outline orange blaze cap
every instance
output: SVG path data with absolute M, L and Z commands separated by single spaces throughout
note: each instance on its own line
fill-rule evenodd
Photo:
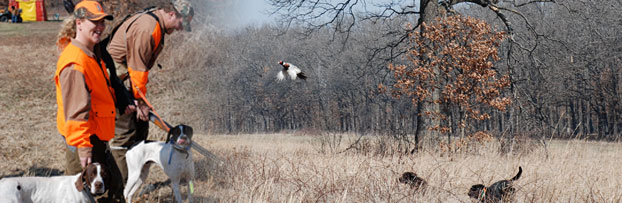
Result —
M 74 11 L 74 15 L 78 18 L 85 18 L 92 21 L 98 21 L 104 18 L 107 20 L 113 20 L 113 16 L 104 12 L 103 8 L 100 3 L 96 1 L 88 0 L 83 0 L 76 5 Z

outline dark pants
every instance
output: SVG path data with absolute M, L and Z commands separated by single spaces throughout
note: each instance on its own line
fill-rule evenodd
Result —
M 105 165 L 110 173 L 111 182 L 109 183 L 107 192 L 100 196 L 96 197 L 97 202 L 125 202 L 123 195 L 123 187 L 124 183 L 120 176 L 120 172 L 108 147 L 108 143 L 100 140 L 95 134 L 90 137 L 91 144 L 93 145 L 92 152 L 92 163 L 101 163 Z M 81 165 L 78 153 L 76 147 L 66 145 L 65 151 L 66 159 L 66 175 L 75 175 L 81 173 L 83 169 Z
M 120 114 L 126 110 L 123 109 L 117 109 L 116 119 L 115 124 L 115 138 L 112 139 L 110 143 L 112 155 L 113 155 L 121 174 L 124 185 L 127 181 L 128 172 L 125 154 L 129 148 L 139 142 L 147 139 L 149 126 L 148 121 L 141 121 L 136 118 L 137 112 L 126 114 Z M 114 62 L 117 71 L 126 71 L 127 67 L 125 63 L 120 63 Z M 124 82 L 124 86 L 128 89 L 132 89 L 130 82 L 127 78 Z
M 117 114 L 117 119 L 115 125 L 115 136 L 110 143 L 112 155 L 113 155 L 121 174 L 122 179 L 124 184 L 126 183 L 128 174 L 126 161 L 125 154 L 128 148 L 141 141 L 146 140 L 148 135 L 149 123 L 146 121 L 141 121 L 136 118 L 136 113 L 132 113 L 123 115 Z

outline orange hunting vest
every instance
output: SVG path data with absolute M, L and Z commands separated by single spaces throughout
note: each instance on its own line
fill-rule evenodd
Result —
M 132 90 L 134 98 L 141 98 L 139 91 L 141 91 L 145 96 L 147 93 L 147 88 L 146 86 L 148 82 L 148 72 L 151 68 L 156 59 L 163 47 L 159 45 L 163 44 L 164 37 L 160 23 L 155 15 L 151 14 L 156 20 L 156 25 L 151 35 L 155 43 L 152 53 L 151 64 L 144 64 L 148 66 L 145 72 L 140 71 L 136 71 L 133 67 L 128 66 L 128 72 L 130 76 L 131 84 L 133 85 Z M 127 27 L 129 28 L 132 24 Z
M 57 127 L 60 133 L 65 137 L 67 144 L 78 147 L 92 147 L 89 137 L 94 134 L 102 141 L 108 141 L 114 137 L 115 129 L 115 115 L 114 90 L 109 84 L 107 80 L 109 77 L 102 60 L 101 67 L 95 60 L 84 53 L 81 49 L 70 43 L 63 51 L 58 61 L 55 76 L 56 92 L 58 108 L 57 117 Z M 62 93 L 59 78 L 61 71 L 73 64 L 75 69 L 79 71 L 84 75 L 84 79 L 90 95 L 90 100 L 91 107 L 88 113 L 88 121 L 65 120 Z

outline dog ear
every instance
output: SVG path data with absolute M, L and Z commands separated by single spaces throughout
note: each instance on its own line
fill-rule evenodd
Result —
M 168 134 L 167 133 L 166 143 L 168 143 L 171 139 L 175 140 L 179 136 L 181 132 L 179 128 L 179 124 L 178 126 L 176 126 L 172 128 L 170 128 Z
M 416 173 L 412 172 L 407 172 L 403 174 L 403 177 L 408 180 L 412 180 L 411 181 L 415 179 L 417 177 Z
M 86 174 L 86 166 L 82 171 L 81 175 L 78 177 L 75 183 L 75 185 L 76 189 L 80 192 L 82 192 L 84 188 L 84 181 Z
M 415 176 L 413 172 L 405 172 L 405 174 L 404 172 L 400 178 L 399 177 L 399 182 L 402 183 L 408 184 L 413 181 Z
M 481 184 L 476 184 L 478 185 L 472 185 L 468 193 L 468 197 L 469 195 L 472 199 L 473 198 L 477 199 L 481 193 L 481 192 L 485 187 L 485 186 Z
M 189 126 L 185 125 L 183 125 L 184 133 L 185 134 L 189 137 L 192 138 L 193 132 L 193 128 Z
M 179 136 L 181 133 L 181 131 L 180 126 L 175 126 L 175 127 L 170 129 L 170 133 L 174 136 L 173 137 Z

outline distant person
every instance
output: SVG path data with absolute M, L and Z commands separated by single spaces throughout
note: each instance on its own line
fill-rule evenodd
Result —
M 136 112 L 128 114 L 117 114 L 115 136 L 111 143 L 112 153 L 121 172 L 124 182 L 127 180 L 127 167 L 125 157 L 126 150 L 136 143 L 147 139 L 149 126 L 148 121 L 149 108 L 140 94 L 146 95 L 149 71 L 152 67 L 164 46 L 165 36 L 179 30 L 185 29 L 187 31 L 191 30 L 190 23 L 194 15 L 194 11 L 190 3 L 185 0 L 176 0 L 172 1 L 168 0 L 162 3 L 153 3 L 157 7 L 131 15 L 115 29 L 107 49 L 115 63 L 116 69 L 119 73 L 127 72 L 129 76 L 126 86 L 133 97 L 136 108 Z
M 57 47 L 62 51 L 59 57 L 54 78 L 56 88 L 57 108 L 57 126 L 58 130 L 65 140 L 66 168 L 65 174 L 78 174 L 90 163 L 96 162 L 103 163 L 109 167 L 111 181 L 107 194 L 96 198 L 100 202 L 123 202 L 122 185 L 118 168 L 109 150 L 108 141 L 114 137 L 115 108 L 114 91 L 110 85 L 108 73 L 105 69 L 105 65 L 94 51 L 94 47 L 101 39 L 102 33 L 105 29 L 105 20 L 113 20 L 112 16 L 104 12 L 100 4 L 96 1 L 84 0 L 76 5 L 73 14 L 66 19 L 58 35 Z
M 15 13 L 12 18 L 13 18 L 13 23 L 21 23 L 22 21 L 21 15 L 22 11 L 22 10 L 23 9 L 19 8 L 14 11 L 14 13 Z
M 11 21 L 12 23 L 16 23 L 17 21 L 17 11 L 14 5 L 12 5 L 9 7 L 9 11 L 11 15 Z

